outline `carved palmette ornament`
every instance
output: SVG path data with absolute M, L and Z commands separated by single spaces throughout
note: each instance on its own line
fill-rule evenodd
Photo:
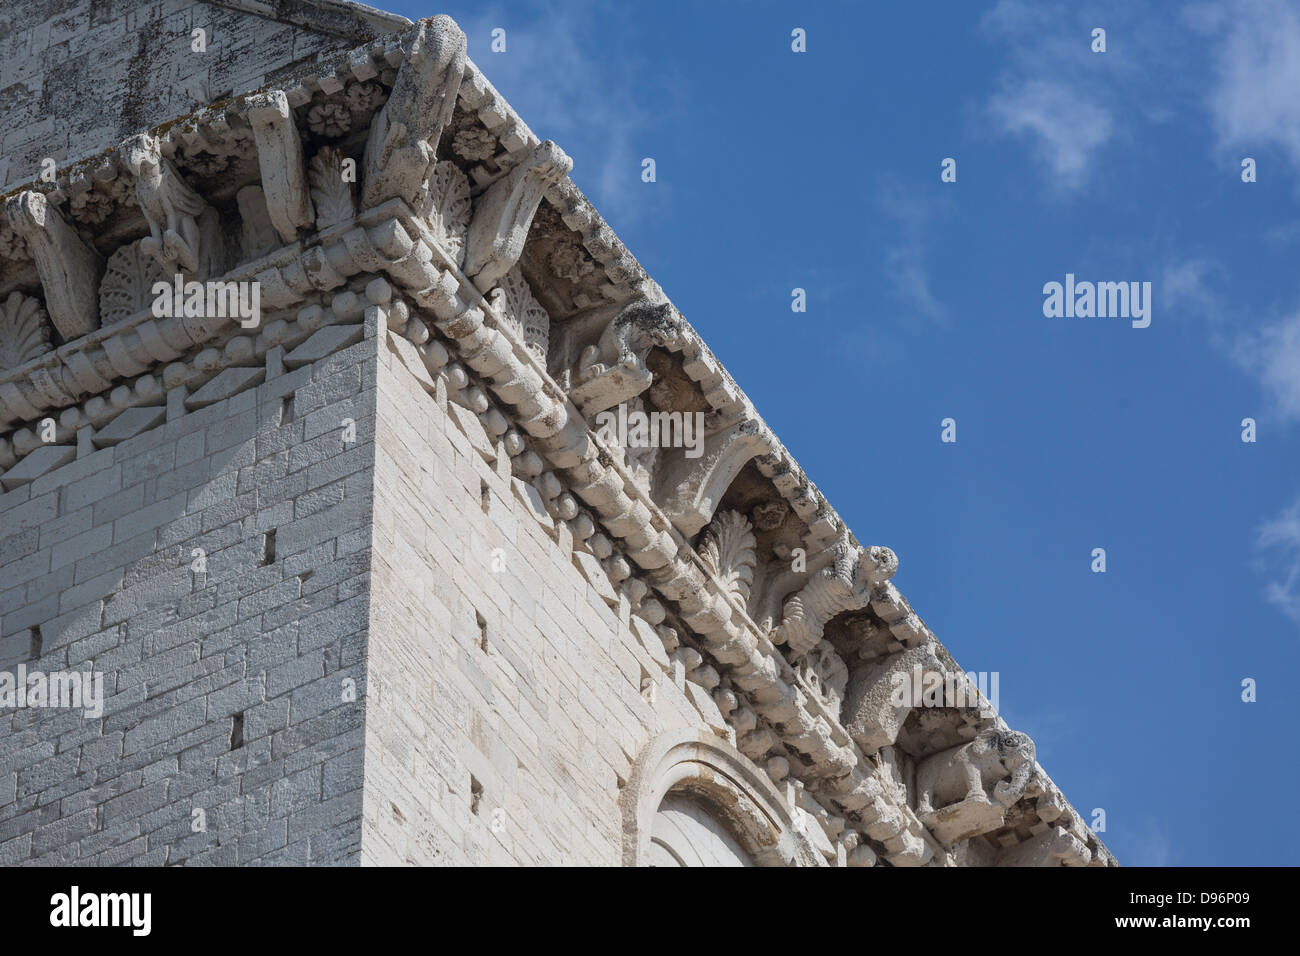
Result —
M 703 532 L 697 551 L 701 559 L 713 574 L 743 607 L 747 601 L 753 581 L 756 558 L 756 543 L 749 520 L 737 511 L 724 511 L 717 514 Z
M 15 368 L 51 350 L 49 335 L 48 317 L 40 301 L 16 291 L 10 294 L 0 305 L 0 371 Z
M 431 166 L 429 174 L 424 181 L 421 207 L 417 212 L 427 221 L 445 250 L 459 265 L 463 264 L 467 232 L 472 208 L 468 179 L 452 162 L 442 161 Z
M 309 168 L 309 178 L 311 198 L 316 211 L 316 226 L 321 229 L 350 220 L 355 213 L 354 183 L 345 180 L 343 176 L 343 163 L 346 157 L 339 149 L 324 146 L 312 159 Z
M 536 300 L 521 272 L 516 264 L 503 276 L 498 286 L 492 290 L 489 300 L 498 316 L 521 338 L 528 349 L 545 362 L 549 340 L 549 314 Z
M 99 291 L 101 323 L 106 326 L 132 315 L 151 304 L 153 297 L 151 290 L 155 282 L 172 280 L 154 257 L 143 252 L 140 240 L 120 247 L 109 257 Z

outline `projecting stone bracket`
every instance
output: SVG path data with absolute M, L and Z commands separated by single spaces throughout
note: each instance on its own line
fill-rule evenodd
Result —
M 653 375 L 645 365 L 646 354 L 654 347 L 681 350 L 686 338 L 685 322 L 669 303 L 656 304 L 644 299 L 639 299 L 624 307 L 605 329 L 597 343 L 584 349 L 577 370 L 577 383 L 570 390 L 570 397 L 588 419 L 603 411 L 637 396 L 653 383 Z
M 454 110 L 466 63 L 466 37 L 448 16 L 441 15 L 415 24 L 408 49 L 387 102 L 370 127 L 364 156 L 365 180 L 361 196 L 363 206 L 369 208 L 393 198 L 400 198 L 416 209 L 425 178 L 436 159 L 437 144 Z
M 725 492 L 747 462 L 771 447 L 771 436 L 759 420 L 750 419 L 728 427 L 705 438 L 701 455 L 695 458 L 687 457 L 690 448 L 673 449 L 662 465 L 662 476 L 656 478 L 656 486 L 669 491 L 660 507 L 677 529 L 688 538 L 693 536 L 710 521 Z
M 31 191 L 24 191 L 6 200 L 5 213 L 14 231 L 25 239 L 34 259 L 42 284 L 46 309 L 55 327 L 65 340 L 71 340 L 99 328 L 98 285 L 103 264 L 99 255 L 83 241 L 42 193 Z
M 896 690 L 901 684 L 910 689 L 913 669 L 918 667 L 924 672 L 946 672 L 936 654 L 936 642 L 928 641 L 919 646 L 885 658 L 859 664 L 850 675 L 843 711 L 843 724 L 864 753 L 870 755 L 896 742 L 906 719 L 920 702 L 912 700 L 910 693 L 901 702 Z
M 296 241 L 298 228 L 312 225 L 314 214 L 306 180 L 301 142 L 286 95 L 282 90 L 274 90 L 249 98 L 247 115 L 254 133 L 265 201 L 271 223 L 285 243 Z
M 136 178 L 136 197 L 150 228 L 150 235 L 141 240 L 140 249 L 157 261 L 169 276 L 179 272 L 201 281 L 224 272 L 224 251 L 218 215 L 198 193 L 187 184 L 171 161 L 162 155 L 158 139 L 148 134 L 138 134 L 127 139 L 120 148 L 125 164 Z
M 487 293 L 519 259 L 535 213 L 546 189 L 566 176 L 572 168 L 572 160 L 554 143 L 548 140 L 538 145 L 528 159 L 516 166 L 503 178 L 493 183 L 477 201 L 469 228 L 464 270 L 479 291 Z
M 773 642 L 786 644 L 794 655 L 806 654 L 821 640 L 825 626 L 837 613 L 865 608 L 870 601 L 872 589 L 886 582 L 897 571 L 897 558 L 892 550 L 882 547 L 863 548 L 851 545 L 845 536 L 837 546 L 838 556 L 834 563 L 812 576 L 806 585 L 785 603 L 782 622 L 773 631 Z

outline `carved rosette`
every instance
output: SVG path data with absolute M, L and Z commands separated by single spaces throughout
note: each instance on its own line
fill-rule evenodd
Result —
M 122 246 L 109 257 L 99 291 L 101 323 L 106 326 L 132 315 L 151 304 L 153 298 L 151 290 L 156 281 L 172 281 L 154 257 L 142 252 L 140 240 Z
M 491 292 L 489 299 L 494 309 L 501 318 L 535 355 L 544 363 L 546 359 L 549 340 L 549 315 L 534 297 L 519 268 L 515 265 L 503 276 L 499 285 Z
M 702 561 L 742 607 L 747 603 L 752 585 L 756 560 L 756 543 L 749 520 L 737 511 L 724 511 L 717 514 L 703 532 L 697 551 Z
M 14 291 L 0 305 L 0 372 L 18 367 L 51 350 L 49 335 L 48 318 L 40 300 Z
M 468 178 L 452 163 L 444 161 L 434 164 L 424 182 L 418 214 L 427 221 L 444 249 L 458 265 L 462 264 L 465 256 L 466 238 L 472 208 Z

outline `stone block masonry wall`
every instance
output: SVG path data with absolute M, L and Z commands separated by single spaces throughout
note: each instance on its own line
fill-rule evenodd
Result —
M 176 416 L 116 446 L 103 448 L 0 496 L 0 670 L 92 670 L 105 678 L 103 715 L 46 708 L 0 709 L 0 864 L 46 863 L 139 864 L 357 863 L 361 845 L 361 774 L 373 476 L 374 342 L 372 338 L 213 405 Z M 343 443 L 345 417 L 356 420 L 357 442 Z M 206 573 L 191 571 L 194 548 L 206 554 Z M 355 702 L 340 691 L 346 677 L 358 686 Z M 194 833 L 198 809 L 206 828 Z
M 194 0 L 155 0 L 147 5 L 136 0 L 3 0 L 0 15 L 0 191 L 34 178 L 44 156 L 61 164 L 91 156 L 131 134 L 185 114 L 234 92 L 256 89 L 281 72 L 364 42 L 364 35 L 340 36 L 273 19 L 277 4 L 261 4 L 266 17 Z M 191 30 L 204 28 L 208 52 L 198 53 L 191 49 Z M 326 21 L 319 11 L 308 11 L 299 22 Z
M 379 361 L 370 658 L 371 689 L 378 692 L 367 719 L 363 862 L 377 864 L 512 864 L 618 865 L 621 861 L 620 787 L 628 780 L 631 763 L 653 735 L 685 727 L 708 729 L 682 690 L 665 677 L 660 640 L 618 600 L 598 567 L 586 578 L 550 516 L 530 502 L 520 482 L 498 471 L 391 351 L 384 349 Z M 652 703 L 640 693 L 646 675 L 657 683 Z

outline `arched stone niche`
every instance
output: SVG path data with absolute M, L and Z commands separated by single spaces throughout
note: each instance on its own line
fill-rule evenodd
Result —
M 782 796 L 766 774 L 726 742 L 706 732 L 679 731 L 660 736 L 649 743 L 635 765 L 621 799 L 624 828 L 623 865 L 644 866 L 660 864 L 697 865 L 706 860 L 712 865 L 817 866 L 817 855 L 808 839 L 798 830 Z M 695 860 L 671 858 L 686 856 L 672 841 L 697 841 Z

